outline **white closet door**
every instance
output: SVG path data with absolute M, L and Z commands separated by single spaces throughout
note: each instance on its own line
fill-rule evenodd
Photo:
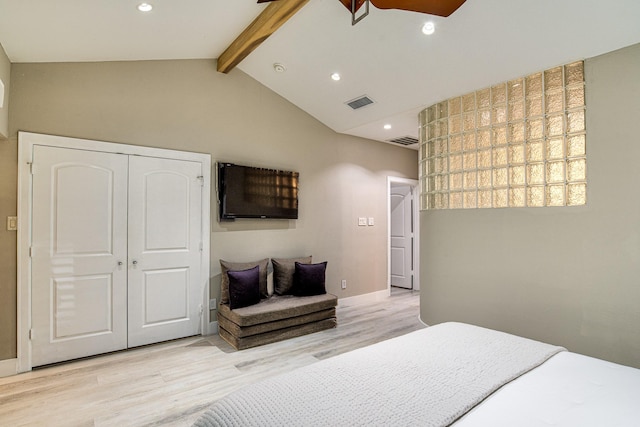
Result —
M 33 199 L 32 204 L 32 282 L 32 365 L 37 366 L 127 348 L 127 266 L 127 157 L 115 154 L 51 147 L 35 146 L 32 170 Z
M 128 345 L 131 347 L 198 334 L 199 330 L 204 278 L 200 278 L 202 235 L 201 212 L 202 194 L 201 163 L 188 161 L 132 156 L 130 160 L 129 181 L 129 268 Z

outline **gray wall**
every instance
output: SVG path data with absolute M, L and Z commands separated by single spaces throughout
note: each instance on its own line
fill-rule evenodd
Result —
M 1 44 L 0 45 L 0 78 L 4 85 L 4 94 L 3 98 L 0 102 L 3 106 L 0 110 L 0 141 L 8 136 L 8 131 L 9 127 L 8 122 L 8 114 L 9 110 L 8 106 L 10 86 L 10 70 L 11 64 Z
M 8 105 L 10 89 L 10 70 L 11 64 L 0 44 L 0 76 L 5 86 L 4 107 L 0 109 L 0 255 L 0 316 L 0 360 L 8 358 L 15 352 L 16 340 L 15 324 L 16 320 L 16 232 L 7 230 L 5 224 L 7 216 L 15 216 L 17 211 L 16 204 L 17 169 L 16 165 L 17 151 L 15 144 L 4 138 L 9 135 L 8 128 Z
M 584 207 L 430 211 L 421 213 L 421 317 L 428 325 L 448 321 L 463 321 L 565 346 L 569 350 L 640 368 L 640 44 L 585 61 L 587 116 L 587 156 L 588 202 Z
M 10 140 L 0 144 L 0 197 L 14 216 L 16 203 L 17 130 L 182 150 L 210 153 L 215 160 L 300 171 L 300 219 L 296 221 L 263 220 L 218 224 L 213 205 L 211 272 L 213 297 L 219 297 L 219 259 L 238 261 L 313 254 L 315 261 L 328 261 L 327 290 L 343 298 L 386 289 L 386 176 L 417 177 L 417 152 L 386 144 L 337 134 L 237 69 L 227 75 L 216 73 L 214 60 L 97 63 L 12 64 Z M 15 357 L 16 299 L 15 233 L 0 233 L 0 245 L 4 255 L 0 260 L 0 360 Z M 357 227 L 358 216 L 371 216 L 377 219 L 375 227 Z M 347 290 L 340 289 L 340 279 L 348 279 Z

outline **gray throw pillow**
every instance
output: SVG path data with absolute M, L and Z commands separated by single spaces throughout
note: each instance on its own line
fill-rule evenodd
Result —
M 259 284 L 260 294 L 262 298 L 268 298 L 267 285 L 267 280 L 268 266 L 269 258 L 251 262 L 232 262 L 220 260 L 221 270 L 222 270 L 221 279 L 221 287 L 220 304 L 229 304 L 229 284 L 228 271 L 231 270 L 238 271 L 250 269 L 256 266 L 259 266 Z
M 312 263 L 312 256 L 307 257 L 291 258 L 288 259 L 284 258 L 272 258 L 273 270 L 274 292 L 278 295 L 283 295 L 291 293 L 291 290 L 293 286 L 293 280 L 295 269 L 295 263 L 308 264 Z

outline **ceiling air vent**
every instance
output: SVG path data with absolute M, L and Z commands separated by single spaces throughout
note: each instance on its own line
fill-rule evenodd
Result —
M 394 143 L 406 146 L 416 144 L 420 141 L 417 138 L 409 136 L 403 136 L 405 137 L 400 137 L 388 140 L 388 142 Z
M 346 104 L 352 108 L 354 110 L 361 108 L 374 103 L 374 101 L 367 96 L 365 95 L 364 95 L 350 101 L 347 101 Z

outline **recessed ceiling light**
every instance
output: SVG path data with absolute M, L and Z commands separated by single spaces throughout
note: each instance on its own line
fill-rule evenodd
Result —
M 279 63 L 274 63 L 273 66 L 275 72 L 282 73 L 286 71 L 286 67 L 283 64 Z
M 422 32 L 426 35 L 430 35 L 434 33 L 435 31 L 435 27 L 434 23 L 429 21 L 424 24 L 422 28 Z
M 338 73 L 335 73 L 331 74 L 331 79 L 335 81 L 339 81 L 341 78 L 340 74 Z
M 151 4 L 147 3 L 142 3 L 137 6 L 137 7 L 139 11 L 144 12 L 150 12 L 153 8 L 153 6 Z
M 386 124 L 382 127 L 386 130 L 388 130 L 392 128 L 391 124 Z

